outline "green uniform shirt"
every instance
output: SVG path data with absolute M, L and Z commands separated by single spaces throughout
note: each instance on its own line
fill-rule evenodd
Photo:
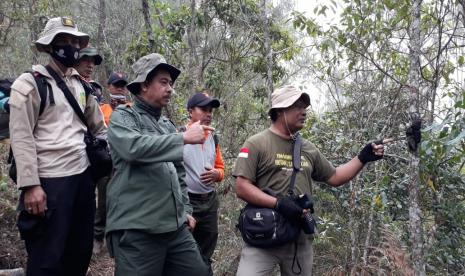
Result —
M 249 138 L 244 144 L 238 156 L 233 174 L 235 177 L 240 176 L 248 179 L 262 190 L 268 188 L 280 195 L 286 195 L 288 190 L 293 169 L 292 164 L 292 141 L 278 136 L 268 129 Z M 332 176 L 335 171 L 334 167 L 329 162 L 314 145 L 303 138 L 302 142 L 301 161 L 301 171 L 297 173 L 294 191 L 297 195 L 306 193 L 310 195 L 312 192 L 312 180 L 319 181 L 326 181 Z
M 154 116 L 153 111 L 148 105 L 137 98 L 133 106 L 120 106 L 112 113 L 108 136 L 115 173 L 107 187 L 107 221 L 106 232 L 125 229 L 137 229 L 154 234 L 175 231 L 185 222 L 187 213 L 192 213 L 187 194 L 187 187 L 184 181 L 185 173 L 183 162 L 183 135 L 176 132 L 174 125 L 164 116 L 157 118 L 160 114 Z

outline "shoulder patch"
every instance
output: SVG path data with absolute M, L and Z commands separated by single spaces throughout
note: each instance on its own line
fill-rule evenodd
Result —
M 23 104 L 27 100 L 28 96 L 31 92 L 35 90 L 34 84 L 30 81 L 34 81 L 32 75 L 29 73 L 24 73 L 14 81 L 11 87 L 11 92 L 9 102 L 10 105 L 14 107 L 18 107 Z

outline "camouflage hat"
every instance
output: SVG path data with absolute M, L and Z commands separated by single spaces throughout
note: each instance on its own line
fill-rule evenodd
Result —
M 278 88 L 274 91 L 271 96 L 271 107 L 268 112 L 269 112 L 273 109 L 280 108 L 285 108 L 289 107 L 295 103 L 295 102 L 301 98 L 305 101 L 306 106 L 310 106 L 310 98 L 308 94 L 295 87 L 296 86 L 289 85 Z
M 89 41 L 89 37 L 86 33 L 79 32 L 77 27 L 72 19 L 65 17 L 57 17 L 48 20 L 44 29 L 40 35 L 39 39 L 35 43 L 36 47 L 39 52 L 45 52 L 44 46 L 50 45 L 50 44 L 56 36 L 61 33 L 69 34 L 78 38 L 81 49 L 82 48 L 86 47 Z
M 96 48 L 92 47 L 87 47 L 85 48 L 80 50 L 79 53 L 79 59 L 80 59 L 86 56 L 95 58 L 94 59 L 95 66 L 96 65 L 100 65 L 103 60 L 103 59 L 98 53 Z
M 140 87 L 140 83 L 144 82 L 149 74 L 151 72 L 156 69 L 162 69 L 167 70 L 170 74 L 173 82 L 175 81 L 181 72 L 180 70 L 173 66 L 167 63 L 164 57 L 157 53 L 151 53 L 151 54 L 144 56 L 137 61 L 131 66 L 133 70 L 136 75 L 136 77 L 131 83 L 127 85 L 127 89 L 131 92 L 135 94 L 139 93 Z

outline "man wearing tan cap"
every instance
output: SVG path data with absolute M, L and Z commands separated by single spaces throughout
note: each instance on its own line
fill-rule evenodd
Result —
M 170 275 L 194 275 L 199 276 L 208 275 L 208 267 L 201 257 L 198 247 L 190 231 L 195 225 L 184 179 L 185 171 L 183 164 L 183 148 L 185 144 L 202 144 L 205 140 L 205 130 L 214 130 L 197 122 L 183 133 L 177 133 L 175 127 L 162 113 L 162 108 L 167 106 L 170 102 L 173 91 L 173 84 L 181 72 L 177 68 L 167 63 L 161 55 L 153 53 L 139 59 L 132 67 L 136 77 L 127 87 L 134 96 L 134 104 L 117 107 L 112 114 L 108 136 L 115 172 L 107 188 L 107 243 L 110 253 L 115 259 L 115 275 L 151 275 L 155 276 Z
M 296 225 L 302 225 L 301 232 L 294 240 L 278 246 L 272 246 L 266 249 L 252 246 L 246 243 L 243 247 L 237 275 L 242 276 L 271 275 L 276 265 L 280 265 L 281 275 L 311 275 L 312 271 L 313 253 L 312 244 L 313 236 L 304 226 L 303 216 L 313 211 L 313 207 L 303 208 L 294 200 L 287 195 L 293 172 L 293 142 L 298 135 L 298 131 L 305 127 L 306 109 L 310 103 L 309 95 L 293 86 L 284 86 L 274 91 L 272 95 L 272 105 L 269 111 L 272 123 L 269 128 L 247 139 L 239 153 L 233 174 L 236 178 L 236 190 L 237 196 L 252 205 L 273 209 L 285 219 Z M 363 167 L 365 163 L 381 159 L 384 153 L 384 148 L 382 144 L 369 143 L 364 147 L 359 155 L 341 166 L 334 168 L 312 143 L 304 139 L 298 138 L 302 142 L 300 170 L 296 173 L 294 191 L 295 195 L 311 195 L 313 181 L 325 182 L 332 186 L 337 187 L 351 180 Z
M 17 167 L 17 184 L 21 192 L 19 206 L 18 230 L 25 242 L 28 255 L 27 275 L 86 275 L 92 251 L 95 198 L 84 137 L 88 129 L 75 113 L 57 82 L 64 83 L 85 115 L 90 132 L 95 136 L 106 137 L 106 127 L 95 97 L 87 97 L 78 72 L 72 68 L 79 56 L 79 50 L 88 44 L 89 36 L 79 31 L 71 18 L 57 17 L 49 20 L 35 44 L 38 51 L 51 56 L 48 66 L 36 65 L 32 67 L 33 73 L 24 73 L 13 83 L 10 101 L 10 119 L 11 143 Z M 48 88 L 46 101 L 41 100 L 33 74 L 45 76 Z M 45 103 L 43 112 L 39 112 L 41 102 Z

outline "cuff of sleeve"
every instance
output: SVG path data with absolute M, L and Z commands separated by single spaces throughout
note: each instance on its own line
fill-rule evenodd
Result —
M 18 176 L 18 184 L 17 182 L 18 189 L 24 189 L 32 186 L 36 186 L 40 185 L 40 180 L 38 176 L 36 175 L 34 176 Z
M 176 133 L 172 135 L 175 135 L 174 141 L 175 149 L 174 154 L 176 162 L 177 161 L 183 161 L 183 148 L 184 144 L 183 135 L 182 133 Z

